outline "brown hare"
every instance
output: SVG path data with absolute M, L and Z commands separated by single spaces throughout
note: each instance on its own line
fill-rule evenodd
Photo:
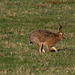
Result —
M 45 52 L 43 48 L 43 44 L 45 44 L 48 50 L 47 52 L 51 51 L 50 50 L 49 46 L 50 48 L 51 46 L 53 50 L 54 49 L 57 53 L 57 50 L 54 46 L 57 42 L 63 39 L 65 39 L 64 33 L 61 32 L 62 26 L 60 24 L 59 29 L 57 33 L 53 33 L 47 30 L 41 29 L 32 31 L 32 33 L 31 33 L 29 38 L 30 40 L 30 44 L 34 43 L 35 44 L 39 46 L 39 51 L 41 54 L 41 51 Z

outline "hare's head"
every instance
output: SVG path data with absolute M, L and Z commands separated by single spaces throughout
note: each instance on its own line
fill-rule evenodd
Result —
M 60 24 L 59 28 L 59 32 L 58 30 L 57 35 L 59 36 L 60 40 L 65 39 L 65 36 L 63 32 L 61 32 L 62 26 Z
M 62 40 L 63 39 L 65 39 L 64 33 L 60 32 L 59 34 L 59 38 Z

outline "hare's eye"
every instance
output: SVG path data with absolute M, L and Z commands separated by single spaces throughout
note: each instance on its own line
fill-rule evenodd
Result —
M 62 35 L 62 33 L 59 34 Z

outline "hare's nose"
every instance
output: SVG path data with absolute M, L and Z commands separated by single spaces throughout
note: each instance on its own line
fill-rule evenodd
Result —
M 64 35 L 63 37 L 65 39 L 66 39 Z

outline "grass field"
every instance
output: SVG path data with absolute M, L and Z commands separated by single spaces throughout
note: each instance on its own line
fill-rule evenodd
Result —
M 57 2 L 58 0 L 53 0 L 53 2 L 48 0 L 42 1 L 44 0 L 0 0 L 0 75 L 75 75 L 75 1 L 73 0 L 60 0 L 62 2 Z M 36 29 L 46 29 L 51 31 L 55 33 L 58 31 L 59 24 L 60 24 L 63 26 L 62 30 L 65 34 L 66 39 L 57 43 L 55 46 L 59 51 L 57 53 L 52 51 L 48 53 L 39 53 L 38 51 L 38 47 L 35 45 L 29 45 L 29 36 L 32 31 Z M 45 46 L 44 45 L 45 50 L 47 50 Z

